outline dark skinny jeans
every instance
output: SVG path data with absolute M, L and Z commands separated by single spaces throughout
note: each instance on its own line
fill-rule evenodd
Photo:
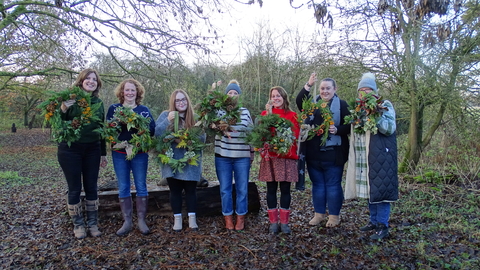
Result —
M 68 204 L 78 204 L 80 201 L 80 196 L 82 189 L 82 182 L 86 200 L 97 200 L 98 196 L 98 187 L 97 187 L 101 153 L 100 142 L 95 142 L 93 143 L 72 143 L 70 147 L 65 143 L 59 143 L 57 155 L 58 161 L 64 173 L 68 186 Z

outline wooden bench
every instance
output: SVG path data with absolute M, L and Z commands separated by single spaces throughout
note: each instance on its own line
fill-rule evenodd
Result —
M 209 187 L 197 188 L 197 216 L 218 216 L 222 215 L 220 193 L 220 189 L 218 181 L 209 181 Z M 148 213 L 163 216 L 169 216 L 173 215 L 169 199 L 169 190 L 168 186 L 148 186 L 149 200 L 149 204 Z M 99 190 L 99 200 L 100 204 L 99 211 L 99 215 L 109 215 L 118 214 L 121 212 L 118 198 L 118 190 L 109 190 L 105 191 Z M 249 182 L 248 189 L 248 209 L 249 213 L 258 213 L 261 207 L 258 189 L 254 182 Z M 235 185 L 233 185 L 233 201 L 235 206 Z M 132 189 L 132 199 L 135 200 L 136 191 Z M 186 210 L 185 201 L 183 203 L 183 211 L 186 215 Z

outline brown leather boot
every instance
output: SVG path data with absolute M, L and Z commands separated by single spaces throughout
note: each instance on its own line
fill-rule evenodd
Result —
M 225 220 L 225 228 L 228 230 L 233 230 L 234 228 L 233 219 L 232 215 L 227 215 L 229 216 L 224 216 Z
M 245 215 L 237 215 L 236 225 L 235 226 L 235 230 L 239 231 L 244 229 L 244 227 Z

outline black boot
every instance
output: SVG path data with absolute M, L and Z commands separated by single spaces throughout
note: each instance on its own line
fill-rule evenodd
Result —
M 98 211 L 99 199 L 91 201 L 89 200 L 85 200 L 86 213 L 87 219 L 86 224 L 87 222 L 87 229 L 90 235 L 94 237 L 99 237 L 102 233 L 99 231 L 98 226 Z
M 146 196 L 142 197 L 136 197 L 137 220 L 138 224 L 138 228 L 143 235 L 146 235 L 150 233 L 150 231 L 145 221 L 148 205 L 148 198 L 149 197 Z
M 73 223 L 74 227 L 74 234 L 77 239 L 82 239 L 86 237 L 87 236 L 86 232 L 85 225 L 82 208 L 82 204 L 80 201 L 79 203 L 74 205 L 68 204 L 68 211 Z
M 119 198 L 119 202 L 122 213 L 124 221 L 123 226 L 115 233 L 119 236 L 123 236 L 129 233 L 132 229 L 132 201 L 131 197 L 127 197 L 123 198 Z

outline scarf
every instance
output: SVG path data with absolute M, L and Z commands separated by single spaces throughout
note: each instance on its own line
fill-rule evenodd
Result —
M 335 94 L 330 103 L 330 108 L 334 122 L 334 126 L 335 124 L 337 126 L 341 124 L 340 102 L 340 101 L 339 97 Z M 329 135 L 326 142 L 325 147 L 337 146 L 341 145 L 341 136 L 332 134 L 329 134 Z M 327 131 L 328 133 L 328 128 Z

